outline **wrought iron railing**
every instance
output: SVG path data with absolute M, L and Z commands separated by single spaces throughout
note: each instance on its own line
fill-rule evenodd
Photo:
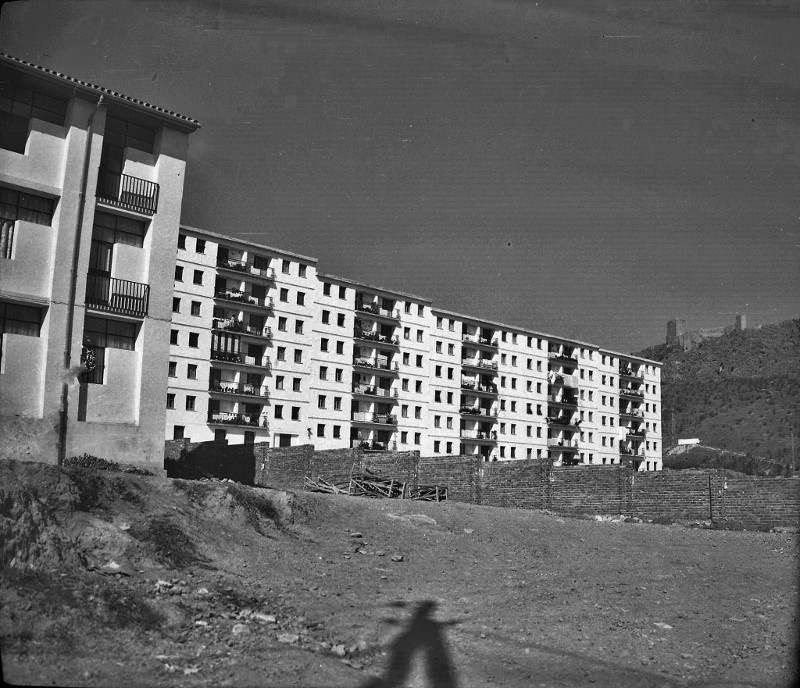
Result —
M 269 369 L 271 365 L 269 356 L 257 357 L 236 353 L 211 349 L 211 359 L 214 360 L 238 364 L 248 365 Z
M 356 303 L 356 310 L 359 311 L 369 313 L 396 320 L 400 318 L 400 312 L 396 309 L 392 310 L 380 307 L 375 304 L 360 304 Z
M 100 170 L 96 194 L 98 198 L 105 202 L 148 214 L 156 214 L 159 198 L 159 184 L 135 177 L 106 170 Z
M 398 397 L 398 391 L 387 388 L 383 388 L 371 385 L 357 385 L 353 387 L 353 393 L 358 394 L 382 397 Z
M 261 417 L 254 414 L 240 414 L 224 412 L 210 412 L 208 415 L 208 423 L 255 427 L 268 427 L 268 419 L 265 417 Z
M 254 327 L 235 318 L 212 318 L 212 327 L 215 329 L 260 337 L 268 339 L 272 339 L 272 330 L 268 326 L 260 328 Z
M 217 380 L 211 380 L 209 384 L 209 391 L 218 393 L 255 396 L 261 398 L 269 398 L 268 388 L 250 383 L 244 383 L 228 382 Z
M 354 412 L 351 419 L 356 422 L 363 422 L 383 424 L 396 425 L 397 423 L 397 416 L 390 414 L 383 414 L 364 412 Z
M 138 317 L 144 317 L 148 314 L 150 285 L 146 284 L 114 278 L 104 275 L 88 274 L 85 300 L 86 306 L 100 310 Z
M 268 267 L 264 268 L 255 266 L 252 262 L 230 259 L 217 259 L 217 267 L 224 269 L 264 278 L 274 280 L 276 275 L 274 268 Z
M 258 306 L 264 308 L 272 309 L 274 306 L 274 301 L 271 296 L 267 296 L 260 298 L 253 296 L 249 293 L 239 290 L 229 290 L 220 290 L 215 292 L 215 298 L 229 301 L 239 303 Z

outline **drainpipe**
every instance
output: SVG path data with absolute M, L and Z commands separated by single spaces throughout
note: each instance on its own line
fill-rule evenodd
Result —
M 67 307 L 66 328 L 66 338 L 64 354 L 64 373 L 62 377 L 62 388 L 59 413 L 60 417 L 57 459 L 59 466 L 63 465 L 66 453 L 67 430 L 68 422 L 69 372 L 71 367 L 72 345 L 72 340 L 74 325 L 74 312 L 76 296 L 82 225 L 84 219 L 91 147 L 93 135 L 93 122 L 96 114 L 104 102 L 102 94 L 89 117 L 79 197 L 78 216 L 73 249 L 73 253 L 70 277 L 70 287 Z

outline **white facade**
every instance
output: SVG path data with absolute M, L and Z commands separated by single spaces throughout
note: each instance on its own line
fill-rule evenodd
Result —
M 476 454 L 488 461 L 551 457 L 557 465 L 609 465 L 629 462 L 639 470 L 661 469 L 659 363 L 603 350 L 593 345 L 437 309 L 427 299 L 317 272 L 315 259 L 185 226 L 178 247 L 166 438 L 187 437 L 194 441 L 269 442 L 274 446 L 312 443 L 319 449 L 358 447 L 367 450 L 418 450 L 423 456 Z

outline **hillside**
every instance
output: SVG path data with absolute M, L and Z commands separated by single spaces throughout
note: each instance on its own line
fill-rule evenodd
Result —
M 718 338 L 706 340 L 688 352 L 661 344 L 644 350 L 637 354 L 662 362 L 662 422 L 664 447 L 675 445 L 678 438 L 699 438 L 704 445 L 744 454 L 751 466 L 762 465 L 761 473 L 774 475 L 788 472 L 792 456 L 792 433 L 794 433 L 795 458 L 800 458 L 800 319 L 749 330 L 733 331 Z
M 0 463 L 0 637 L 4 680 L 16 684 L 86 686 L 414 686 L 615 686 L 620 687 L 793 686 L 797 617 L 796 532 L 736 532 L 612 520 L 564 519 L 547 513 L 461 504 L 387 500 L 257 489 L 227 482 L 172 480 L 130 474 L 4 461 Z M 402 683 L 404 667 L 414 657 L 427 657 L 427 664 L 412 662 L 410 680 Z

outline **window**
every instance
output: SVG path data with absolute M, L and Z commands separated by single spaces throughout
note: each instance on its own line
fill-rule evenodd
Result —
M 345 322 L 346 322 L 345 318 L 345 314 L 337 314 L 337 326 L 341 327 L 345 327 Z
M 303 334 L 303 328 L 304 324 L 302 320 L 296 320 L 295 325 L 295 333 L 298 334 Z
M 500 434 L 505 434 L 506 432 L 506 424 L 504 423 L 500 423 Z
M 306 277 L 307 266 L 303 264 L 299 264 L 298 269 L 298 273 L 299 277 L 304 278 Z
M 327 380 L 327 370 L 328 370 L 326 366 L 321 366 L 319 370 L 319 379 L 323 380 Z
M 402 391 L 409 391 L 409 380 L 405 378 L 401 380 L 401 387 Z
M 176 266 L 175 269 L 175 281 L 180 282 L 184 281 L 183 280 L 183 276 L 184 268 L 181 266 Z
M 436 325 L 437 329 L 442 329 L 443 327 L 443 318 L 441 317 L 437 317 L 436 320 Z
M 516 401 L 511 401 L 511 407 L 510 409 L 512 413 L 516 413 Z
M 193 279 L 193 283 L 196 285 L 202 285 L 203 281 L 203 271 L 201 270 L 194 270 Z
M 183 439 L 185 430 L 184 426 L 175 425 L 173 429 L 173 439 Z
M 500 454 L 500 458 L 505 458 L 505 448 L 504 446 L 500 446 L 499 450 Z
M 422 342 L 423 340 L 423 330 L 418 329 L 416 334 L 416 338 L 417 342 Z
M 447 417 L 446 420 L 446 426 L 448 429 L 452 429 L 453 427 L 453 418 L 451 417 Z
M 181 312 L 180 311 L 180 305 L 181 299 L 177 297 L 173 297 L 172 302 L 172 312 L 177 313 Z
M 295 349 L 294 352 L 294 362 L 298 364 L 302 364 L 302 355 L 303 353 L 301 349 Z
M 402 361 L 403 365 L 409 365 L 410 359 L 410 354 L 406 352 L 402 354 Z
M 401 431 L 401 444 L 406 444 L 408 435 L 407 431 Z
M 340 355 L 344 354 L 344 342 L 342 341 L 337 341 L 336 346 L 336 353 Z
M 334 402 L 333 406 L 334 410 L 338 411 L 342 410 L 342 398 L 340 397 L 334 397 Z
M 423 389 L 423 385 L 422 381 L 416 381 L 415 384 L 415 392 L 418 393 L 422 393 Z
M 333 438 L 338 439 L 340 438 L 341 434 L 341 426 L 337 425 L 333 425 Z
M 517 365 L 517 356 L 512 356 L 511 363 L 512 367 L 516 367 Z
M 201 254 L 205 253 L 206 241 L 198 238 L 196 241 L 196 252 Z
M 403 330 L 403 338 L 406 340 L 410 340 L 410 327 L 404 327 Z
M 440 441 L 436 440 L 433 445 L 433 449 L 434 453 L 440 453 Z
M 423 368 L 423 356 L 421 355 L 417 355 L 416 358 L 416 366 L 421 368 L 422 366 Z
M 501 354 L 501 364 L 504 365 L 506 364 L 506 354 Z
M 283 405 L 275 405 L 274 408 L 274 418 L 277 419 L 282 419 L 283 417 Z
M 177 376 L 177 362 L 173 361 L 170 361 L 168 365 L 168 376 L 172 378 L 178 377 Z
M 199 344 L 199 333 L 193 332 L 189 332 L 189 348 L 198 348 Z
M 506 332 L 502 332 L 501 335 L 501 340 L 502 342 L 506 342 L 507 340 L 507 334 Z
M 542 372 L 542 363 L 541 361 L 537 361 L 537 367 L 536 365 L 537 372 Z
M 450 331 L 454 331 L 455 329 L 455 321 L 451 319 L 448 322 L 448 330 Z
M 505 376 L 501 376 L 500 381 L 500 386 L 502 387 L 506 387 L 506 378 Z
M 330 315 L 330 311 L 326 310 L 322 310 L 322 323 L 325 324 L 329 324 Z
M 275 386 L 276 390 L 283 390 L 284 388 L 284 383 L 285 377 L 281 375 L 279 375 L 275 377 Z
M 281 288 L 279 292 L 279 300 L 282 302 L 288 302 L 288 288 Z
M 294 406 L 291 409 L 291 420 L 295 421 L 299 421 L 300 419 L 300 407 Z
M 448 344 L 448 355 L 454 355 L 455 351 L 454 349 L 454 345 L 451 343 L 452 344 Z
M 452 367 L 448 367 L 447 372 L 447 378 L 451 380 L 454 378 L 454 370 Z
M 321 338 L 320 344 L 320 348 L 322 352 L 327 352 L 329 348 L 329 342 L 328 338 Z
M 317 424 L 317 437 L 324 437 L 325 435 L 325 425 L 323 424 Z
M 54 208 L 53 200 L 30 193 L 17 191 L 4 186 L 0 186 L 0 218 L 13 222 L 19 220 L 47 226 L 51 225 Z
M 194 396 L 187 395 L 185 405 L 187 411 L 195 411 L 196 403 L 196 397 Z
M 84 337 L 88 344 L 94 347 L 105 348 L 114 348 L 128 350 L 135 350 L 136 325 L 132 323 L 87 316 L 84 323 Z M 9 333 L 8 324 L 8 314 L 6 314 L 5 331 Z M 177 343 L 177 330 L 174 330 L 175 338 Z M 7 309 L 10 310 L 10 304 Z
M 451 454 L 452 452 L 452 442 L 447 442 L 446 445 L 446 452 L 447 454 Z
M 282 263 L 282 273 L 287 274 L 291 273 L 290 272 L 290 261 L 288 260 L 283 260 Z
M 414 444 L 418 446 L 421 442 L 421 433 L 419 432 L 415 432 L 414 435 Z
M 421 407 L 419 406 L 415 406 L 415 413 L 414 415 L 415 419 L 421 419 Z
M 341 299 L 345 299 L 346 297 L 346 287 L 340 285 L 339 290 L 339 298 Z
M 305 293 L 300 291 L 298 291 L 297 296 L 297 305 L 303 306 L 304 305 Z
M 537 427 L 536 432 L 536 437 L 538 438 L 542 438 L 542 429 L 541 427 Z
M 542 391 L 542 383 L 538 382 L 537 381 L 536 389 L 537 393 L 541 393 Z
M 65 123 L 65 117 L 67 102 L 12 83 L 6 80 L 3 86 L 0 105 L 0 148 L 19 153 L 24 153 L 28 134 L 30 119 L 37 119 L 49 122 L 63 127 Z
M 541 416 L 542 414 L 542 405 L 538 403 L 536 408 L 537 410 L 537 415 Z
M 191 301 L 191 315 L 200 317 L 201 313 L 201 303 L 197 301 Z
M 418 316 L 422 317 L 424 314 L 424 308 L 422 305 L 418 305 L 417 310 L 417 312 Z
M 441 416 L 435 414 L 434 419 L 434 427 L 436 428 L 440 428 L 441 426 Z
M 197 368 L 198 368 L 196 364 L 187 364 L 187 379 L 197 379 Z
M 301 390 L 301 378 L 293 378 L 293 391 L 296 392 L 300 392 Z
M 343 369 L 341 369 L 337 368 L 336 370 L 335 368 L 335 381 L 338 382 L 342 382 L 343 378 Z
M 451 392 L 447 392 L 447 404 L 452 404 L 453 402 L 453 393 Z
M 527 403 L 527 408 L 526 410 L 527 414 L 532 415 L 533 411 L 532 410 L 532 405 L 531 403 Z
M 281 315 L 278 319 L 278 330 L 281 331 L 286 331 L 287 327 L 287 318 L 282 316 Z
M 402 405 L 401 408 L 401 417 L 403 418 L 407 418 L 408 416 L 408 405 Z
M 318 408 L 321 409 L 325 409 L 326 407 L 326 396 L 324 395 L 319 395 L 318 398 Z
M 178 249 L 185 250 L 186 248 L 186 235 L 182 234 L 179 234 L 178 241 Z
M 173 393 L 168 393 L 167 395 L 166 406 L 167 409 L 175 409 L 175 394 Z
M 511 447 L 510 450 L 510 458 L 516 458 L 516 447 Z
M 276 355 L 276 359 L 279 361 L 285 361 L 286 351 L 286 347 L 282 346 L 278 346 L 280 347 L 277 347 Z
M 532 426 L 526 426 L 526 436 L 528 437 L 532 437 Z
M 326 282 L 324 283 L 323 284 L 323 295 L 326 296 L 330 296 L 331 292 L 331 284 Z
M 517 334 L 512 334 L 512 344 L 516 345 L 517 343 Z
M 440 365 L 436 365 L 435 368 L 435 377 L 440 378 L 442 377 L 442 366 Z
M 409 302 L 405 302 L 404 307 L 404 312 L 408 314 L 412 313 L 411 312 L 411 303 Z
M 513 377 L 512 377 L 510 381 L 511 381 L 511 387 L 512 389 L 516 389 L 517 378 Z

